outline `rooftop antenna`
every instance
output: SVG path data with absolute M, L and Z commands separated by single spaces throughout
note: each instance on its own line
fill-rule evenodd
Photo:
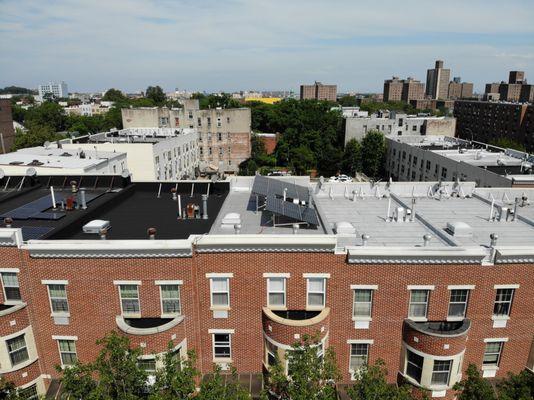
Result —
M 158 190 L 157 198 L 160 198 L 161 197 L 161 193 L 162 185 L 160 182 Z
M 332 201 L 334 199 L 333 192 L 333 187 L 334 186 L 330 185 L 329 196 Z M 284 193 L 284 199 L 285 197 L 285 191 Z
M 362 200 L 364 200 L 364 196 L 362 187 L 360 185 L 359 195 Z
M 495 201 L 496 200 L 492 199 L 490 210 L 489 218 L 489 222 L 492 222 L 494 217 L 494 205 Z
M 415 197 L 412 197 L 411 204 L 412 202 L 410 217 L 410 222 L 413 222 L 415 217 L 415 207 L 416 201 Z
M 345 185 L 344 196 L 347 200 L 349 197 L 348 193 L 348 189 L 347 185 Z
M 190 197 L 193 197 L 195 183 L 193 181 L 192 186 Z
M 386 217 L 386 222 L 390 222 L 391 221 L 390 217 L 391 203 L 391 197 L 389 197 L 388 200 L 387 212 Z

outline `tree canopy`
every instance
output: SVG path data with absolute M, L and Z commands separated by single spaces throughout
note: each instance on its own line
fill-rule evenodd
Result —
M 160 86 L 150 86 L 146 89 L 145 96 L 146 98 L 152 100 L 155 105 L 163 105 L 166 99 L 166 96 L 163 90 Z

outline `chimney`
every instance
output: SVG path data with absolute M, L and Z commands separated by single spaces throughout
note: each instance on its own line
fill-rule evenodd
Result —
M 362 246 L 366 246 L 370 237 L 368 234 L 363 234 L 361 235 L 362 241 Z
M 300 228 L 299 224 L 295 223 L 296 224 L 292 224 L 292 228 L 293 234 L 298 234 L 299 228 Z
M 12 218 L 8 217 L 4 219 L 4 223 L 6 228 L 11 228 L 12 226 L 13 221 Z
M 104 228 L 100 230 L 100 236 L 101 240 L 106 240 L 107 231 L 108 230 Z
M 207 202 L 208 200 L 208 196 L 207 194 L 203 194 L 201 195 L 202 201 L 202 219 L 208 220 L 208 206 Z
M 156 232 L 157 232 L 156 228 L 152 227 L 150 228 L 148 228 L 147 233 L 149 237 L 149 239 L 154 240 L 155 240 L 156 236 Z
M 234 224 L 234 228 L 235 232 L 236 235 L 240 234 L 242 226 L 240 225 L 242 224 Z
M 424 243 L 424 247 L 427 247 L 430 243 L 432 236 L 429 234 L 425 234 L 423 237 Z

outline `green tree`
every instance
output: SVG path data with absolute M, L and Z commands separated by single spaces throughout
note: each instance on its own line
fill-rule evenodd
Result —
M 226 378 L 226 381 L 221 374 L 221 367 L 217 365 L 214 365 L 213 372 L 213 376 L 209 379 L 201 381 L 200 390 L 198 394 L 195 398 L 195 400 L 249 400 L 251 397 L 249 393 L 240 386 L 236 370 L 232 366 L 231 376 Z
M 362 170 L 362 147 L 360 142 L 355 139 L 350 139 L 345 146 L 342 162 L 342 169 L 347 175 L 354 176 L 358 172 Z
M 357 106 L 356 96 L 346 95 L 341 97 L 338 100 L 339 105 L 343 107 L 352 107 Z
M 351 400 L 373 400 L 377 399 L 384 400 L 415 400 L 411 393 L 410 387 L 406 386 L 398 387 L 387 382 L 387 372 L 384 361 L 380 359 L 373 365 L 363 367 L 356 375 L 356 380 L 354 384 L 347 389 L 347 393 Z
M 270 396 L 279 400 L 337 400 L 337 394 L 335 382 L 341 378 L 337 367 L 335 354 L 332 348 L 325 349 L 323 358 L 318 355 L 319 344 L 318 340 L 304 335 L 302 341 L 295 343 L 290 350 L 286 351 L 286 358 L 288 362 L 288 371 L 287 376 L 281 364 L 277 359 L 274 366 L 270 368 L 266 385 L 266 391 Z
M 196 384 L 195 380 L 200 374 L 195 366 L 197 358 L 194 350 L 189 351 L 186 359 L 180 360 L 173 351 L 174 346 L 172 342 L 168 345 L 168 350 L 163 357 L 163 367 L 156 372 L 156 378 L 152 393 L 148 400 L 185 400 L 193 398 L 196 391 Z
M 87 364 L 78 363 L 63 372 L 62 382 L 65 394 L 75 399 L 106 400 L 133 400 L 140 399 L 146 396 L 148 375 L 138 365 L 138 359 L 142 354 L 140 349 L 131 347 L 129 339 L 114 332 L 112 332 L 105 337 L 97 341 L 97 345 L 103 346 L 95 361 Z
M 165 94 L 160 86 L 149 86 L 146 90 L 145 97 L 153 101 L 155 105 L 161 105 L 165 102 L 166 98 Z
M 25 114 L 24 124 L 28 126 L 32 125 L 37 126 L 45 126 L 49 127 L 55 132 L 64 130 L 66 126 L 66 122 L 67 118 L 63 109 L 59 104 L 52 102 L 44 102 L 39 106 L 31 108 Z
M 47 126 L 30 125 L 25 132 L 19 129 L 16 130 L 15 135 L 14 142 L 12 150 L 16 150 L 29 147 L 41 146 L 47 141 L 51 142 L 65 138 L 63 135 L 55 133 L 51 127 Z
M 300 175 L 306 175 L 307 171 L 315 166 L 315 157 L 313 153 L 309 148 L 303 145 L 296 148 L 290 149 L 289 154 L 289 162 L 295 174 Z
M 530 400 L 534 399 L 534 373 L 528 370 L 524 370 L 518 374 L 509 373 L 507 378 L 498 383 L 497 388 L 499 400 Z
M 257 170 L 258 170 L 258 164 L 251 158 L 245 160 L 239 164 L 239 175 L 246 176 L 251 176 L 255 175 Z
M 481 376 L 475 364 L 470 364 L 467 369 L 465 378 L 454 385 L 453 389 L 459 392 L 457 398 L 459 400 L 496 400 L 495 393 L 490 383 Z
M 203 93 L 198 93 L 193 93 L 191 98 L 199 100 L 199 105 L 200 109 L 211 109 L 219 107 L 224 108 L 237 108 L 241 106 L 237 100 L 233 99 L 231 95 L 227 93 L 215 94 L 211 94 L 207 95 Z
M 0 400 L 18 400 L 19 398 L 16 388 L 13 382 L 9 381 L 7 381 L 4 377 L 0 377 Z
M 503 148 L 508 148 L 513 149 L 524 152 L 526 151 L 526 149 L 524 145 L 515 141 L 512 139 L 504 137 L 501 137 L 490 141 L 491 145 Z
M 374 130 L 370 130 L 361 141 L 362 165 L 363 172 L 368 176 L 374 178 L 380 177 L 383 171 L 385 160 L 386 149 L 384 136 L 381 132 Z
M 127 98 L 120 90 L 113 88 L 107 90 L 102 98 L 103 101 L 105 101 L 122 102 L 127 101 Z

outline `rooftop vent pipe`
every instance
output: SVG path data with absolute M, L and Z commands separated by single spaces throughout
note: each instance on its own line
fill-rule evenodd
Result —
M 150 227 L 149 229 L 148 227 L 147 233 L 149 237 L 149 239 L 154 240 L 155 240 L 156 236 L 156 232 L 157 232 L 156 228 L 152 227 Z
M 293 235 L 294 234 L 298 234 L 299 228 L 300 228 L 299 224 L 295 223 L 296 224 L 292 224 Z
M 242 226 L 240 225 L 242 224 L 234 224 L 234 230 L 236 235 L 239 234 L 240 234 Z
M 100 233 L 100 236 L 101 240 L 106 240 L 107 232 L 108 230 L 106 228 L 102 228 L 104 229 L 101 229 L 99 233 Z
M 490 244 L 491 247 L 495 247 L 497 245 L 498 235 L 495 233 L 490 234 L 490 236 L 491 241 Z
M 77 193 L 78 189 L 77 188 L 77 181 L 73 180 L 71 181 L 70 182 L 71 188 L 71 192 L 73 193 Z
M 81 207 L 83 210 L 87 209 L 86 195 L 85 188 L 81 188 L 79 193 L 80 199 Z
M 6 228 L 10 228 L 12 227 L 13 219 L 8 217 L 4 219 L 4 223 Z
M 427 247 L 430 243 L 432 236 L 429 234 L 425 234 L 423 237 L 424 243 L 424 247 Z
M 370 237 L 368 234 L 363 234 L 361 235 L 362 241 L 362 246 L 366 246 Z
M 208 199 L 208 195 L 206 194 L 202 194 L 201 199 L 202 197 L 202 219 L 208 220 L 208 205 L 207 203 Z
M 171 190 L 172 196 L 172 200 L 175 201 L 177 200 L 177 195 L 176 191 L 177 192 L 175 187 L 174 186 Z

